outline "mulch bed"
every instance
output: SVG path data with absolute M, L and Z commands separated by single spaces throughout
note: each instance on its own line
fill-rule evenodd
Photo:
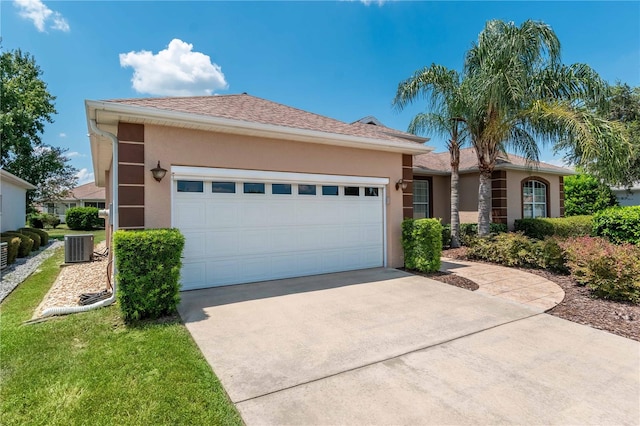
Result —
M 589 289 L 579 285 L 569 276 L 557 274 L 544 270 L 518 268 L 543 277 L 559 285 L 565 292 L 565 298 L 560 304 L 546 312 L 547 313 L 564 319 L 596 328 L 624 337 L 640 341 L 640 305 L 595 298 L 591 296 Z M 466 261 L 466 248 L 443 250 L 442 256 Z
M 438 281 L 458 287 L 469 290 L 474 291 L 479 288 L 478 284 L 466 278 L 457 275 L 450 272 L 445 272 L 425 273 L 418 271 L 414 270 L 410 270 L 403 268 L 398 268 L 411 273 L 415 275 L 419 275 L 430 278 L 434 280 Z

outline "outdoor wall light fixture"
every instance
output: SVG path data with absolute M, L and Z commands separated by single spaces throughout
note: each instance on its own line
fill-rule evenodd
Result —
M 167 172 L 168 171 L 160 166 L 160 162 L 159 160 L 156 168 L 151 169 L 152 174 L 155 180 L 159 182 L 163 179 Z
M 396 190 L 399 190 L 401 187 L 403 191 L 404 190 L 407 188 L 407 182 L 402 179 L 401 179 L 397 181 L 395 185 Z

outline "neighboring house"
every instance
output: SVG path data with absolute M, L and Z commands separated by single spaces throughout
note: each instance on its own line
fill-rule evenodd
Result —
M 66 212 L 69 208 L 80 207 L 96 207 L 100 209 L 105 209 L 105 188 L 98 187 L 92 182 L 76 187 L 70 192 L 66 198 L 37 207 L 42 212 L 55 215 L 60 219 L 62 223 L 65 223 Z
M 244 94 L 200 97 L 135 99 L 85 102 L 97 186 L 106 188 L 106 203 L 113 203 L 113 229 L 179 228 L 186 237 L 181 282 L 184 290 L 375 267 L 403 267 L 403 252 L 401 244 L 401 221 L 413 213 L 412 194 L 400 184 L 412 180 L 412 155 L 431 151 L 424 144 L 428 139 L 387 128 L 371 117 L 350 124 L 251 96 Z M 152 174 L 166 168 L 166 175 L 157 181 Z
M 524 158 L 510 153 L 507 157 L 499 157 L 492 178 L 492 222 L 506 223 L 512 230 L 516 219 L 535 217 L 562 217 L 564 213 L 564 193 L 563 176 L 576 174 L 571 170 L 541 162 L 529 166 Z M 444 223 L 450 222 L 450 179 L 451 169 L 449 152 L 415 155 L 413 161 L 413 205 L 415 218 L 428 217 L 442 218 Z M 465 148 L 460 151 L 459 206 L 461 223 L 478 223 L 478 194 L 479 176 L 476 153 L 473 148 Z
M 36 189 L 35 186 L 0 168 L 0 232 L 15 230 L 25 226 L 26 220 L 26 191 Z
M 629 187 L 611 187 L 612 191 L 616 197 L 620 206 L 640 206 L 640 182 L 636 182 L 635 184 Z

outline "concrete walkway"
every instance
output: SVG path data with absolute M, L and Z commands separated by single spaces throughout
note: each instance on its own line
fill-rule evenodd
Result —
M 475 282 L 479 287 L 478 292 L 497 297 L 513 302 L 525 305 L 539 312 L 544 312 L 554 307 L 564 299 L 565 294 L 562 288 L 556 284 L 542 277 L 516 269 L 502 266 L 479 263 L 448 258 L 442 258 L 441 271 L 454 273 Z

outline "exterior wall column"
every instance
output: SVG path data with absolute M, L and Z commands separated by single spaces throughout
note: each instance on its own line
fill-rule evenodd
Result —
M 119 122 L 118 127 L 118 183 L 119 229 L 143 229 L 145 225 L 144 213 L 145 203 L 144 191 L 145 177 L 145 168 L 144 161 L 145 157 L 144 146 L 144 125 Z
M 492 173 L 492 194 L 491 192 L 492 198 L 491 215 L 493 223 L 500 223 L 507 224 L 507 172 L 503 170 L 494 171 Z
M 407 188 L 402 190 L 403 194 L 403 218 L 413 218 L 413 156 L 411 155 L 403 154 L 402 159 L 402 180 L 407 183 Z M 395 185 L 395 182 L 392 182 L 392 185 Z
M 564 186 L 564 178 L 563 176 L 559 176 L 559 203 L 560 217 L 564 217 L 565 215 L 565 208 L 564 203 L 565 199 Z

